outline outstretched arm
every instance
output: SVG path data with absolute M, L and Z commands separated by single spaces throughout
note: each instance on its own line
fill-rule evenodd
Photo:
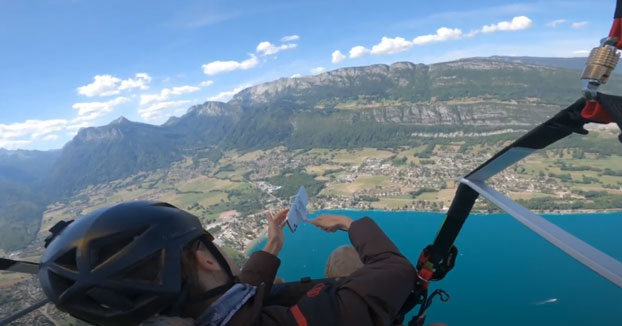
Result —
M 376 224 L 373 220 L 366 218 L 354 221 L 344 216 L 325 215 L 312 220 L 313 224 L 329 232 L 340 230 L 348 231 L 352 242 L 365 265 L 344 280 L 339 286 L 334 286 L 319 284 L 300 299 L 297 304 L 291 307 L 275 306 L 264 307 L 257 325 L 265 326 L 270 325 L 359 325 L 363 326 L 380 325 L 390 325 L 413 288 L 416 276 L 414 268 Z
M 269 223 L 268 230 L 268 240 L 263 250 L 253 253 L 243 268 L 240 274 L 240 278 L 241 282 L 256 286 L 258 286 L 262 283 L 266 284 L 266 289 L 268 293 L 276 276 L 277 270 L 280 265 L 280 261 L 277 256 L 282 248 L 284 241 L 283 227 L 288 210 L 284 210 L 278 214 L 268 213 L 268 219 Z

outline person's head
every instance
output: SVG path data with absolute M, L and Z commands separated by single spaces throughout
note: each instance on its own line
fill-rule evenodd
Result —
M 182 267 L 182 277 L 190 280 L 194 284 L 198 284 L 202 292 L 219 286 L 225 284 L 229 281 L 229 275 L 223 266 L 219 263 L 217 259 L 200 239 L 196 239 L 187 245 L 182 251 L 181 263 Z M 226 261 L 229 268 L 234 276 L 239 275 L 239 267 L 223 252 L 221 248 L 214 244 L 214 246 Z
M 325 271 L 325 277 L 328 278 L 343 277 L 348 276 L 359 268 L 363 266 L 363 264 L 357 252 L 352 246 L 346 245 L 339 247 L 332 252 L 327 261 Z
M 225 268 L 208 248 L 202 239 L 199 238 L 189 243 L 182 251 L 181 263 L 182 273 L 182 278 L 188 282 L 196 285 L 189 288 L 189 293 L 191 297 L 201 296 L 201 294 L 224 285 L 231 281 L 229 272 Z M 198 302 L 195 304 L 187 304 L 181 315 L 196 318 L 203 311 L 210 302 L 208 299 L 207 302 Z M 239 268 L 216 244 L 211 245 L 217 250 L 224 259 L 233 276 L 237 276 L 240 272 Z
M 47 248 L 41 260 L 39 278 L 45 294 L 60 309 L 78 318 L 97 325 L 134 325 L 157 313 L 181 315 L 185 307 L 205 291 L 230 283 L 237 270 L 230 261 L 212 242 L 212 236 L 204 231 L 197 217 L 166 203 L 152 202 L 131 202 L 95 211 L 69 224 L 60 224 L 51 229 L 53 236 L 47 241 Z

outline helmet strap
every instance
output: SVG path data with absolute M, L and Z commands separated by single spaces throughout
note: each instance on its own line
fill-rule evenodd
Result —
M 220 295 L 226 292 L 234 285 L 239 282 L 239 278 L 233 274 L 227 261 L 218 249 L 207 236 L 204 235 L 199 238 L 200 240 L 214 257 L 218 263 L 228 276 L 228 281 L 227 283 L 195 296 L 190 296 L 190 289 L 198 285 L 188 279 L 183 280 L 182 290 L 176 302 L 168 309 L 163 313 L 172 316 L 179 316 L 188 307 L 210 299 Z
M 232 271 L 227 261 L 220 251 L 216 246 L 207 236 L 203 235 L 200 239 L 201 241 L 214 257 L 218 263 L 225 272 L 228 278 L 228 282 L 225 284 L 212 289 L 201 294 L 196 296 L 189 297 L 186 303 L 191 305 L 199 303 L 210 299 L 220 295 L 224 293 L 230 289 L 235 284 L 240 282 L 238 277 L 233 275 Z
M 224 270 L 228 277 L 229 282 L 235 282 L 236 278 L 233 274 L 229 264 L 220 251 L 213 243 L 208 237 L 203 235 L 200 238 L 201 241 L 206 247 L 214 257 L 222 269 Z

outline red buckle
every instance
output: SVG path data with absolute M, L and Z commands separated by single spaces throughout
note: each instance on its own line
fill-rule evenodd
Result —
M 434 271 L 429 269 L 423 268 L 419 273 L 420 276 L 427 281 L 429 281 L 433 276 Z
M 433 276 L 434 271 L 426 268 L 422 268 L 418 273 L 417 276 L 422 282 L 420 283 L 423 289 L 427 290 L 429 286 L 429 281 Z
M 583 118 L 591 120 L 602 123 L 609 123 L 613 122 L 613 120 L 607 111 L 602 107 L 598 101 L 586 101 L 586 106 L 581 110 L 581 115 Z

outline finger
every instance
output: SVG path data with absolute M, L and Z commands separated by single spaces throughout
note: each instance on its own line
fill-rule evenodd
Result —
M 272 211 L 268 211 L 266 214 L 266 216 L 268 220 L 270 223 L 274 223 L 274 216 Z
M 280 225 L 281 224 L 286 220 L 289 210 L 287 209 L 285 210 L 280 212 L 276 218 L 275 217 L 276 222 Z
M 286 218 L 289 211 L 289 209 L 286 209 L 282 211 L 277 215 L 277 219 L 282 219 Z
M 324 218 L 322 217 L 324 216 L 320 216 L 310 220 L 312 224 L 313 224 L 317 226 L 323 225 Z

